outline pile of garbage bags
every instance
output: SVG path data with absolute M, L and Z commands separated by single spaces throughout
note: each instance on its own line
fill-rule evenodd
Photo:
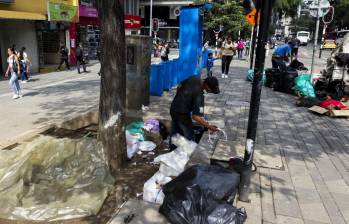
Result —
M 28 220 L 49 221 L 67 219 L 88 216 L 97 214 L 109 192 L 113 187 L 114 181 L 110 174 L 105 153 L 102 148 L 98 145 L 97 140 L 92 138 L 72 139 L 65 138 L 59 139 L 47 136 L 40 136 L 29 142 L 18 146 L 11 150 L 4 150 L 0 151 L 0 199 L 1 203 L 0 212 L 0 217 L 4 219 L 17 220 Z
M 233 206 L 232 205 L 240 180 L 240 175 L 237 173 L 219 166 L 205 165 L 196 165 L 186 170 L 176 178 L 168 183 L 162 188 L 165 195 L 164 201 L 159 210 L 172 224 L 241 224 L 246 221 L 247 215 L 244 208 L 238 209 Z
M 126 132 L 127 154 L 128 159 L 132 159 L 136 153 L 143 152 L 148 152 L 152 151 L 162 142 L 163 138 L 167 138 L 163 125 L 158 120 L 154 119 L 149 119 L 145 122 L 133 122 L 126 126 Z
M 237 173 L 219 166 L 205 165 L 197 165 L 186 169 L 186 166 L 197 145 L 195 142 L 189 141 L 182 136 L 178 135 L 172 138 L 172 143 L 178 147 L 173 151 L 159 156 L 154 159 L 154 163 L 160 164 L 159 171 L 154 174 L 144 185 L 143 190 L 143 200 L 148 202 L 162 204 L 159 211 L 173 224 L 240 224 L 244 223 L 247 217 L 245 209 L 238 209 L 232 206 L 240 180 L 240 175 Z
M 149 202 L 160 204 L 162 204 L 164 198 L 164 194 L 161 187 L 170 181 L 184 171 L 185 167 L 194 151 L 197 145 L 195 142 L 189 141 L 182 136 L 178 135 L 172 137 L 172 143 L 178 147 L 171 152 L 164 154 L 159 156 L 154 159 L 154 163 L 160 165 L 159 171 L 152 176 L 144 185 L 143 190 L 143 200 Z

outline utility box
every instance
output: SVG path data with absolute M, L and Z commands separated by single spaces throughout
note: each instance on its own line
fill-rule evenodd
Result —
M 150 101 L 150 75 L 151 55 L 152 41 L 151 37 L 146 36 L 134 35 L 127 35 L 126 38 L 126 59 L 125 57 L 126 65 L 126 107 L 128 111 L 138 111 L 142 109 L 142 105 L 149 105 Z

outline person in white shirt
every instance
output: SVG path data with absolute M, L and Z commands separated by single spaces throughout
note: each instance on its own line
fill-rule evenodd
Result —
M 17 99 L 21 97 L 22 97 L 21 92 L 21 90 L 18 79 L 18 73 L 20 70 L 20 65 L 19 60 L 15 52 L 16 52 L 14 48 L 8 48 L 8 55 L 9 55 L 7 60 L 8 66 L 7 71 L 6 69 L 5 77 L 8 77 L 10 72 L 11 76 L 10 79 L 9 84 L 13 92 L 13 99 Z

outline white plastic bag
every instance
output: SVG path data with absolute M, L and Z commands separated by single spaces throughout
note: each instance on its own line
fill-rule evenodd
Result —
M 169 177 L 164 176 L 161 172 L 157 172 L 144 184 L 143 191 L 143 200 L 149 202 L 153 203 L 162 204 L 165 196 L 163 192 L 162 191 L 162 186 L 171 181 L 172 179 Z
M 163 168 L 159 171 L 164 174 L 162 175 L 169 176 L 176 176 L 183 172 L 185 167 L 185 166 L 189 160 L 189 157 L 186 152 L 180 148 L 177 148 L 177 149 L 169 153 L 164 154 L 157 157 L 154 160 L 155 163 L 160 163 L 160 168 Z M 162 163 L 166 165 L 166 167 L 161 167 Z M 168 170 L 169 172 L 167 173 L 163 170 Z
M 142 141 L 144 142 L 140 142 L 139 145 L 139 149 L 144 152 L 148 152 L 152 151 L 157 147 L 156 144 L 151 141 Z
M 126 135 L 127 151 L 127 155 L 128 159 L 132 159 L 134 156 L 139 150 L 139 140 L 138 136 L 131 135 L 129 131 L 126 131 Z
M 195 150 L 197 146 L 197 143 L 188 140 L 184 137 L 180 135 L 176 135 L 171 139 L 173 144 L 177 146 L 177 149 L 175 150 L 181 150 L 186 153 L 189 157 L 192 155 Z

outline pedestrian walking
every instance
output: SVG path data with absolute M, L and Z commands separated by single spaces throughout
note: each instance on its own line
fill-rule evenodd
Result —
M 240 39 L 237 44 L 238 55 L 238 59 L 242 59 L 243 57 L 243 52 L 245 48 L 245 44 L 243 40 L 241 39 Z
M 236 50 L 231 38 L 229 36 L 224 43 L 222 45 L 222 78 L 228 78 L 229 68 L 234 55 L 235 50 Z
M 250 48 L 251 42 L 248 38 L 245 43 L 245 56 L 248 56 L 250 52 Z
M 15 49 L 11 48 L 8 48 L 8 57 L 7 59 L 8 67 L 5 74 L 5 77 L 8 77 L 10 73 L 10 79 L 9 84 L 13 92 L 13 99 L 17 99 L 23 96 L 21 94 L 21 88 L 18 79 L 18 74 L 20 70 L 20 65 L 19 60 L 15 52 L 16 52 Z
M 81 43 L 79 43 L 76 51 L 77 61 L 77 68 L 78 74 L 81 74 L 80 69 L 81 64 L 83 68 L 83 70 L 86 74 L 87 70 L 86 72 L 86 64 L 84 58 L 83 49 Z
M 26 48 L 24 47 L 23 46 L 18 54 L 19 61 L 21 69 L 20 68 L 21 79 L 22 83 L 26 83 L 29 79 L 29 78 L 28 74 L 29 70 L 28 68 L 31 63 L 28 58 L 28 56 L 26 52 Z
M 58 66 L 57 70 L 61 70 L 60 69 L 63 64 L 64 62 L 66 66 L 66 69 L 70 70 L 70 67 L 68 62 L 68 58 L 69 52 L 65 45 L 61 45 L 60 50 L 60 57 L 61 57 L 59 66 Z
M 214 68 L 214 61 L 218 59 L 213 57 L 213 53 L 209 53 L 208 56 L 206 64 L 207 76 L 208 77 L 209 77 L 213 76 L 212 71 L 213 66 Z
M 162 61 L 164 62 L 169 60 L 168 54 L 169 56 L 170 50 L 168 44 L 162 44 L 160 48 L 160 56 Z

